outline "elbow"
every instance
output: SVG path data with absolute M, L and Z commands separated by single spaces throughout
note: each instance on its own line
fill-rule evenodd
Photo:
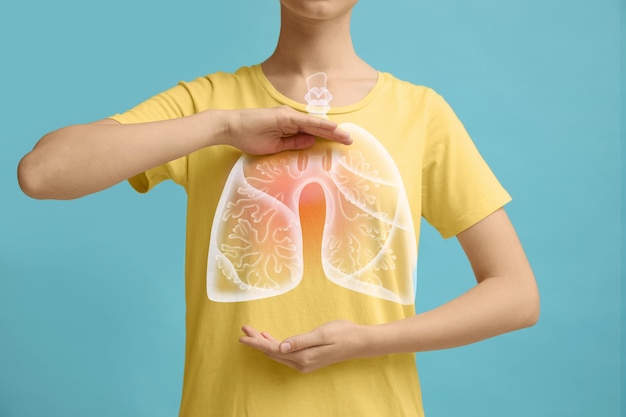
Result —
M 519 328 L 526 328 L 534 326 L 539 321 L 540 313 L 540 296 L 536 285 L 532 285 L 532 288 L 527 289 L 526 295 L 522 298 L 522 302 L 519 309 Z
M 59 135 L 67 137 L 67 133 L 56 133 L 65 131 L 70 128 L 65 128 L 44 135 L 31 151 L 20 160 L 17 167 L 17 178 L 19 186 L 24 194 L 35 199 L 48 199 L 65 200 L 77 198 L 87 194 L 80 189 L 76 185 L 76 158 L 73 154 L 71 143 L 59 142 Z
M 45 192 L 44 177 L 37 165 L 36 161 L 33 161 L 33 157 L 32 152 L 22 158 L 18 165 L 17 174 L 18 183 L 22 191 L 29 197 L 37 199 L 45 199 Z
M 500 294 L 502 311 L 500 316 L 503 320 L 502 322 L 506 328 L 505 332 L 518 330 L 534 326 L 539 321 L 540 313 L 540 298 L 538 288 L 532 272 L 526 275 L 518 275 L 506 278 L 500 281 L 503 290 Z
M 526 311 L 521 321 L 521 328 L 526 328 L 534 326 L 539 321 L 540 313 L 540 308 L 538 302 L 534 304 L 526 307 Z
M 17 169 L 17 178 L 19 186 L 23 193 L 32 198 L 41 200 L 46 199 L 69 199 L 73 197 L 59 187 L 55 175 L 59 170 L 58 167 L 50 163 L 49 158 L 45 158 L 39 150 L 35 149 L 23 157 L 18 164 Z

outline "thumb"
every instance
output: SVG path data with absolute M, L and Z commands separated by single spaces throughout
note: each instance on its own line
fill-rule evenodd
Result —
M 279 351 L 282 353 L 287 353 L 293 351 L 292 348 L 292 346 L 290 342 L 284 341 L 285 342 L 281 342 L 279 346 Z
M 284 137 L 280 140 L 282 140 L 283 151 L 292 150 L 299 150 L 309 148 L 315 144 L 315 136 L 309 134 L 303 133 L 298 133 L 291 136 Z
M 302 335 L 294 336 L 286 339 L 280 343 L 279 347 L 280 353 L 285 353 L 294 352 L 306 349 L 317 345 L 319 342 L 315 340 L 314 333 L 308 333 Z

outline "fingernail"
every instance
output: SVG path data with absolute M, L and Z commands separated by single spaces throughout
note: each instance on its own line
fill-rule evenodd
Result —
M 287 342 L 285 343 L 281 343 L 280 348 L 281 353 L 288 353 L 291 349 L 291 344 Z

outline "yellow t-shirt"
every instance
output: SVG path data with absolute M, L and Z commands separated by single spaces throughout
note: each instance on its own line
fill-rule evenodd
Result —
M 461 123 L 444 100 L 432 90 L 402 81 L 382 72 L 376 85 L 367 96 L 354 105 L 329 109 L 328 117 L 350 131 L 355 143 L 346 146 L 319 139 L 310 150 L 252 157 L 227 146 L 208 147 L 129 179 L 138 191 L 145 192 L 164 179 L 171 179 L 185 188 L 188 196 L 186 269 L 187 339 L 181 417 L 232 416 L 326 416 L 423 416 L 420 388 L 413 354 L 399 354 L 344 362 L 304 375 L 238 343 L 243 323 L 251 325 L 280 339 L 312 330 L 323 323 L 342 318 L 363 324 L 377 324 L 414 316 L 414 284 L 421 215 L 445 237 L 455 236 L 511 200 L 480 156 Z M 285 104 L 305 113 L 305 105 L 286 98 L 271 85 L 258 65 L 227 73 L 216 73 L 177 86 L 150 99 L 127 112 L 111 117 L 121 123 L 138 123 L 187 116 L 210 108 L 223 109 L 272 107 Z

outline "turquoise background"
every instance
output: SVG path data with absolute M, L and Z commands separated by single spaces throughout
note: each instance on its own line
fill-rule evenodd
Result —
M 4 2 L 0 8 L 0 120 L 0 370 L 0 417 L 60 416 L 174 416 L 178 413 L 184 352 L 184 253 L 185 193 L 170 183 L 140 197 L 126 183 L 76 201 L 34 201 L 21 194 L 14 175 L 18 161 L 44 133 L 64 125 L 92 121 L 123 110 L 183 80 L 262 61 L 273 49 L 278 29 L 278 1 L 251 0 L 209 1 L 111 0 L 105 3 L 63 0 Z M 358 52 L 374 66 L 413 82 L 434 87 L 452 104 L 490 165 L 515 198 L 508 208 L 535 269 L 542 295 L 542 317 L 535 327 L 466 347 L 417 355 L 426 412 L 431 417 L 466 416 L 606 417 L 619 415 L 620 385 L 620 310 L 620 257 L 625 258 L 621 240 L 620 183 L 620 122 L 624 117 L 624 86 L 620 71 L 620 26 L 624 21 L 623 3 L 606 0 L 450 1 L 362 1 L 354 11 L 353 35 Z M 429 310 L 472 286 L 471 272 L 454 238 L 445 242 L 427 227 L 420 247 L 418 310 Z

